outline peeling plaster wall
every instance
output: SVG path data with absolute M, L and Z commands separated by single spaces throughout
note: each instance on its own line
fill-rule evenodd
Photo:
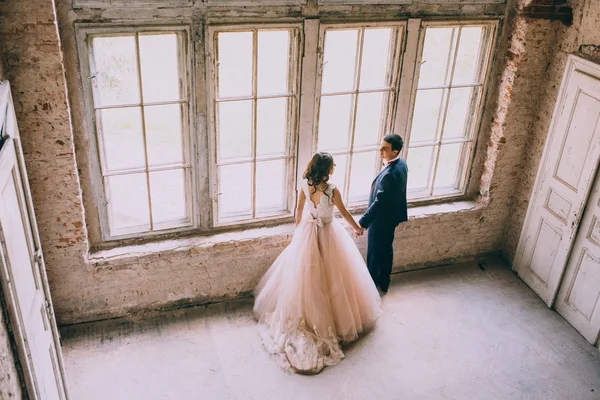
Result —
M 37 217 L 49 280 L 58 315 L 70 304 L 79 304 L 87 292 L 94 292 L 95 281 L 90 278 L 91 268 L 84 262 L 87 248 L 80 191 L 67 103 L 65 82 L 52 1 L 0 1 L 0 50 L 6 79 L 11 83 L 14 103 L 24 151 L 26 165 Z
M 600 55 L 597 50 L 600 43 L 600 2 L 593 0 L 570 0 L 569 4 L 573 9 L 573 25 L 568 26 L 556 21 L 537 21 L 539 27 L 528 35 L 526 47 L 528 54 L 530 49 L 535 52 L 539 39 L 547 47 L 547 51 L 540 55 L 544 62 L 540 65 L 539 60 L 528 60 L 524 62 L 523 69 L 531 71 L 537 64 L 538 86 L 538 94 L 529 98 L 524 98 L 517 103 L 517 107 L 533 107 L 534 115 L 522 136 L 527 140 L 526 149 L 516 171 L 518 171 L 518 180 L 515 185 L 515 193 L 511 206 L 511 216 L 507 224 L 505 251 L 510 261 L 514 258 L 519 238 L 543 151 L 566 63 L 568 54 L 579 52 L 580 48 L 586 56 L 600 63 Z
M 7 318 L 7 310 L 3 298 L 2 289 L 0 286 L 0 399 L 20 399 L 22 394 L 15 355 L 13 351 L 13 340 L 9 332 L 9 328 Z M 6 79 L 4 73 L 2 62 L 0 62 L 0 81 Z

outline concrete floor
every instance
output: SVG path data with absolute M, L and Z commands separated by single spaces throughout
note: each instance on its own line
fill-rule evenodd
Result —
M 485 270 L 478 269 L 476 262 L 394 275 L 392 285 L 383 302 L 384 312 L 376 329 L 349 348 L 344 361 L 316 376 L 289 375 L 281 371 L 263 349 L 251 314 L 252 300 L 246 300 L 161 313 L 143 320 L 115 320 L 64 327 L 61 331 L 71 398 L 75 400 L 144 399 L 425 399 L 457 399 L 482 400 L 505 399 L 600 399 L 600 351 L 584 340 L 565 320 L 548 308 L 500 261 L 488 260 Z

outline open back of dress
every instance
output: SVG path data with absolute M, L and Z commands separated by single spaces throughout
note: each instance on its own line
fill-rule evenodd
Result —
M 359 333 L 374 323 L 379 313 L 381 299 L 369 274 L 363 258 L 349 234 L 333 217 L 334 210 L 333 197 L 335 185 L 329 184 L 316 207 L 310 198 L 309 187 L 305 179 L 302 186 L 307 199 L 305 216 L 296 229 L 291 243 L 280 255 L 263 277 L 256 288 L 254 310 L 263 331 L 263 339 L 268 351 L 278 356 L 282 368 L 307 373 L 317 373 L 326 366 L 339 362 L 344 356 L 339 342 L 349 342 L 357 338 Z

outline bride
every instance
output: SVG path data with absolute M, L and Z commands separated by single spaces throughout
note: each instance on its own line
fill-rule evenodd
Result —
M 254 312 L 259 321 L 265 347 L 274 355 L 283 369 L 301 373 L 318 373 L 326 366 L 335 364 L 345 358 L 340 345 L 356 339 L 360 333 L 374 324 L 380 310 L 381 299 L 368 271 L 362 256 L 347 231 L 333 217 L 335 205 L 357 235 L 363 234 L 363 228 L 359 226 L 344 206 L 340 192 L 334 184 L 327 182 L 335 167 L 333 157 L 327 153 L 316 153 L 307 165 L 296 211 L 296 229 L 291 243 L 280 255 L 261 279 L 255 290 Z M 303 218 L 305 203 L 307 215 Z

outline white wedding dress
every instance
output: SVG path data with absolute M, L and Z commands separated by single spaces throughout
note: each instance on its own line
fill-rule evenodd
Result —
M 335 364 L 345 358 L 339 342 L 347 343 L 357 338 L 359 333 L 374 324 L 380 311 L 381 299 L 368 271 L 363 258 L 349 234 L 333 217 L 334 208 L 333 197 L 334 185 L 329 184 L 316 207 L 311 200 L 306 179 L 302 185 L 307 204 L 303 219 L 297 227 L 290 245 L 282 252 L 262 278 L 256 288 L 254 309 L 266 349 L 277 357 L 279 365 L 284 369 L 304 373 L 318 373 L 326 366 Z

